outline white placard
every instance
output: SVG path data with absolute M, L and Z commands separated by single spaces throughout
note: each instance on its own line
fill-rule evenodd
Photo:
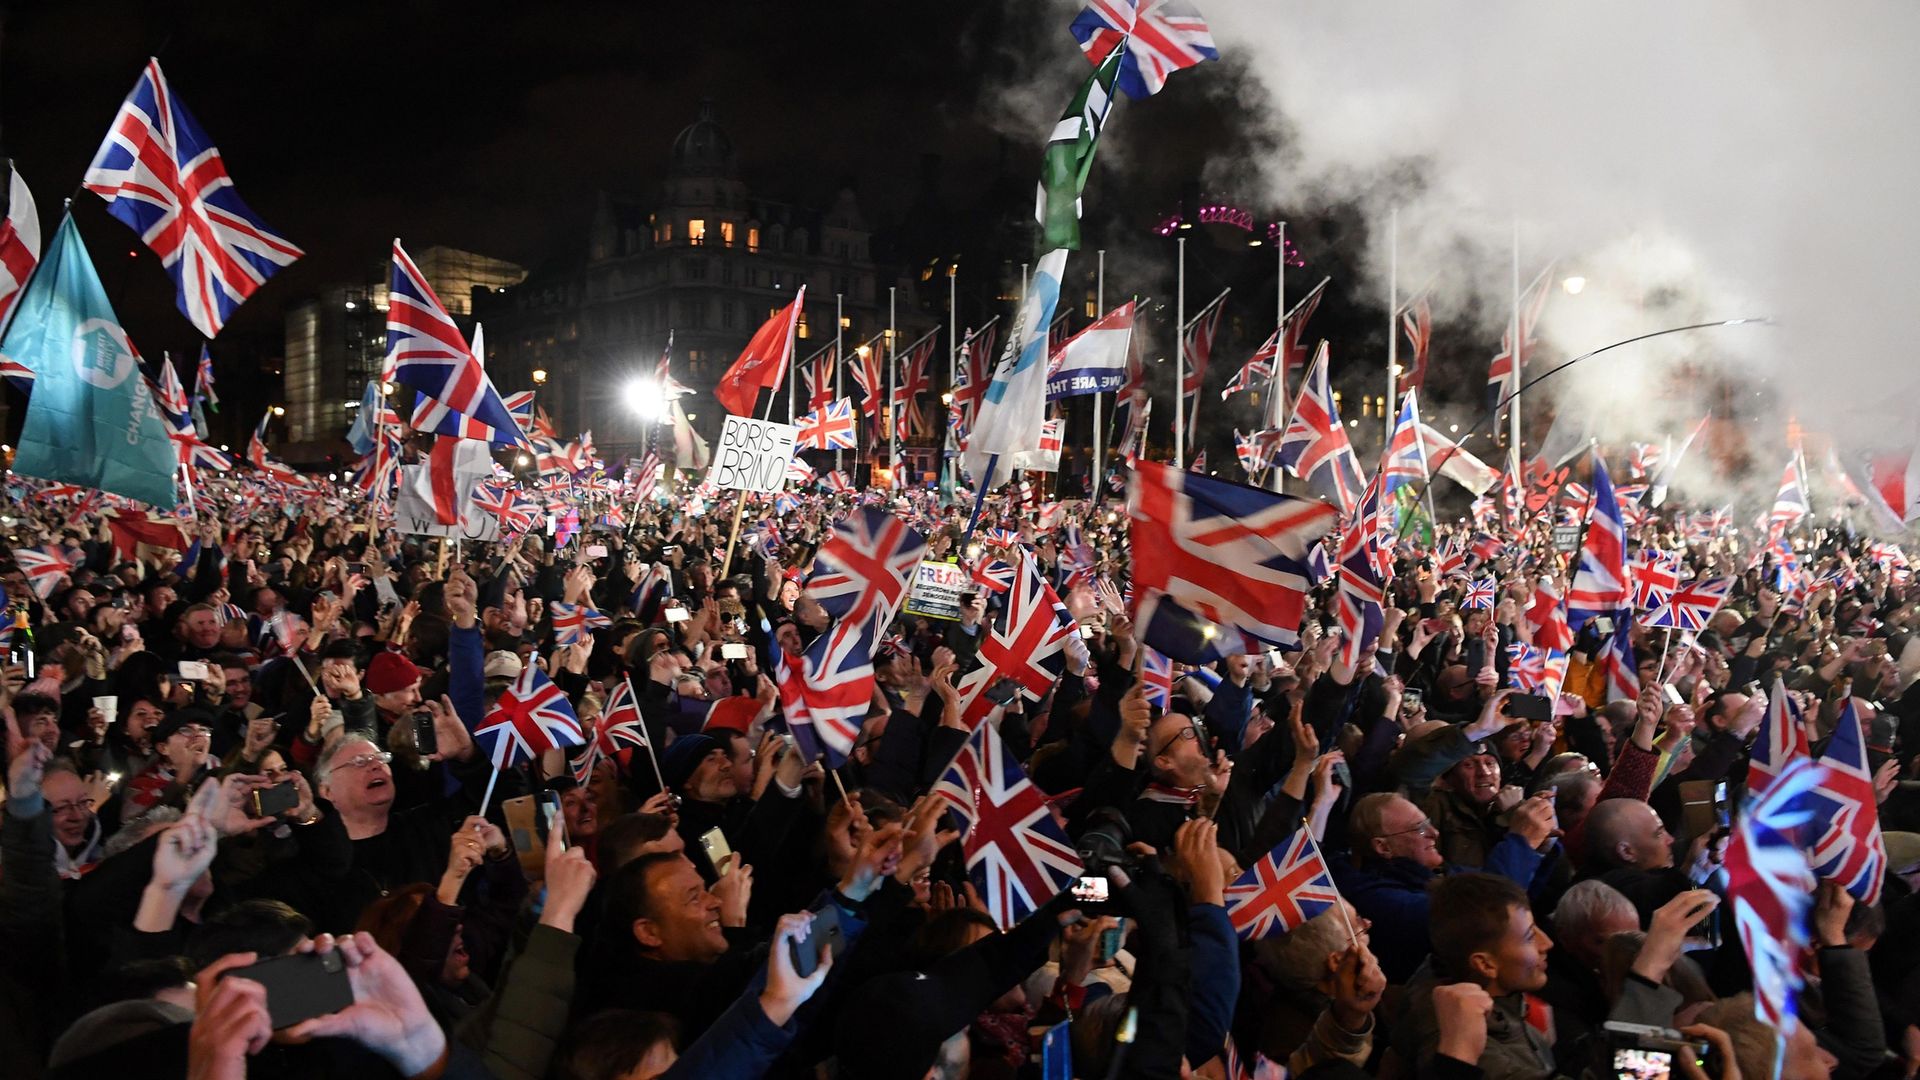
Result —
M 489 541 L 499 538 L 499 519 L 471 499 L 472 486 L 478 481 L 471 476 L 457 476 L 455 481 L 463 487 L 465 494 L 460 498 L 461 522 L 457 525 L 441 524 L 430 501 L 420 495 L 427 482 L 427 466 L 402 466 L 402 481 L 399 485 L 394 505 L 394 526 L 406 534 L 435 536 L 473 541 Z
M 906 612 L 935 618 L 957 620 L 962 612 L 960 597 L 963 593 L 977 590 L 970 587 L 970 578 L 958 564 L 928 559 L 919 564 L 905 607 Z
M 794 456 L 798 428 L 791 425 L 728 414 L 719 440 L 713 447 L 711 464 L 706 478 L 715 488 L 761 492 L 776 492 L 784 489 L 788 466 Z

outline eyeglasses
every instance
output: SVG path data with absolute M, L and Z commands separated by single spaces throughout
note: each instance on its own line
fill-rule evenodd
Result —
M 1192 740 L 1198 742 L 1200 736 L 1199 732 L 1195 726 L 1190 725 L 1178 731 L 1151 755 L 1156 757 L 1168 751 L 1176 743 L 1182 740 Z
M 1416 832 L 1424 834 L 1430 832 L 1436 836 L 1439 831 L 1427 817 L 1417 823 L 1404 829 L 1378 834 L 1377 838 L 1384 839 Z
M 389 752 L 381 752 L 362 754 L 335 763 L 335 768 L 352 768 L 356 769 L 367 768 L 377 764 L 386 764 L 391 762 L 393 755 Z
M 47 804 L 49 811 L 55 815 L 71 813 L 92 813 L 92 806 L 91 801 L 83 797 L 64 802 Z
M 189 738 L 208 738 L 211 734 L 210 728 L 200 725 L 185 725 L 176 729 L 174 734 L 183 735 Z

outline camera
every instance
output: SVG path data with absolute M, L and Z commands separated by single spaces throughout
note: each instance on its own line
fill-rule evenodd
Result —
M 1103 876 L 1109 868 L 1117 866 L 1127 870 L 1137 867 L 1138 855 L 1127 850 L 1127 846 L 1132 840 L 1130 825 L 1120 810 L 1113 807 L 1100 807 L 1089 816 L 1089 825 L 1078 837 L 1076 849 L 1088 876 Z

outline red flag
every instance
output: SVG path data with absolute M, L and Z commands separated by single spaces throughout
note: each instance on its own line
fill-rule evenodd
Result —
M 791 357 L 795 328 L 804 300 L 805 286 L 802 285 L 792 303 L 774 314 L 755 334 L 738 358 L 716 385 L 714 396 L 730 414 L 750 416 L 758 393 L 761 388 L 778 390 Z

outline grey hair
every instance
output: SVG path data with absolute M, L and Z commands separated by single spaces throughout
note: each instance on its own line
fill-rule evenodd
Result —
M 341 748 L 351 742 L 364 741 L 372 745 L 378 750 L 382 747 L 376 732 L 361 728 L 347 728 L 323 748 L 314 767 L 312 774 L 312 782 L 316 788 L 327 781 L 339 756 Z
M 1552 917 L 1556 935 L 1569 935 L 1576 934 L 1610 916 L 1627 916 L 1637 923 L 1638 914 L 1630 899 L 1616 888 L 1596 879 L 1589 879 L 1575 884 L 1563 895 L 1554 909 Z
M 145 813 L 129 820 L 104 843 L 102 850 L 102 861 L 130 850 L 162 827 L 169 826 L 181 819 L 185 815 L 180 808 L 169 806 L 155 806 Z
M 1262 941 L 1257 947 L 1260 966 L 1272 976 L 1279 985 L 1294 993 L 1312 993 L 1328 973 L 1327 958 L 1347 947 L 1348 939 L 1344 911 L 1330 908 L 1283 935 Z
M 1602 783 L 1586 771 L 1578 770 L 1551 776 L 1537 789 L 1554 792 L 1556 811 L 1564 814 L 1591 789 L 1598 789 Z

